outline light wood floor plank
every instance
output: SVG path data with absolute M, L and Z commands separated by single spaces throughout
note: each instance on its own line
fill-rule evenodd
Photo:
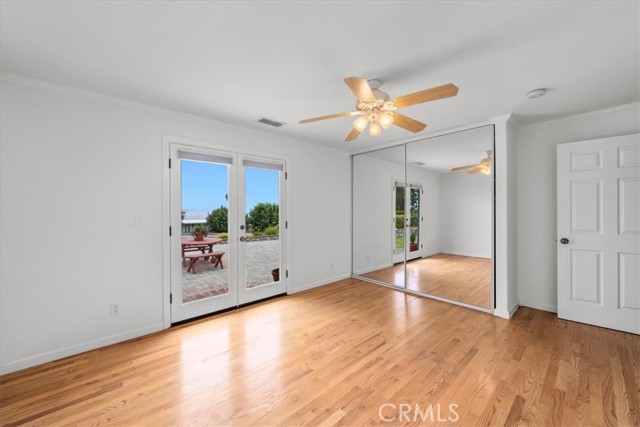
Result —
M 350 279 L 194 322 L 170 330 L 0 377 L 0 424 L 6 426 L 80 425 L 85 426 L 254 426 L 305 425 L 320 426 L 393 425 L 638 425 L 640 398 L 640 336 L 560 320 L 553 314 L 521 307 L 511 322 L 486 314 Z M 445 417 L 450 404 L 458 405 L 459 420 L 453 422 L 423 421 L 412 410 L 438 404 Z M 411 419 L 399 419 L 398 405 L 411 404 Z M 379 418 L 380 406 L 388 403 L 386 414 L 398 418 L 388 424 Z

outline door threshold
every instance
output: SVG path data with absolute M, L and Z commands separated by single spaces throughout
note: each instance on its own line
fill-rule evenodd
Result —
M 264 302 L 274 299 L 287 295 L 286 293 L 287 292 L 275 295 L 262 299 L 230 307 L 220 310 L 198 316 L 180 321 L 171 323 L 170 327 L 174 327 L 201 320 L 207 318 L 226 313 L 237 310 L 253 305 Z

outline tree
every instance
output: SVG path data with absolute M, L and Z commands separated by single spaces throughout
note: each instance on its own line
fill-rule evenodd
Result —
M 220 206 L 220 207 L 212 211 L 207 215 L 206 222 L 208 229 L 213 232 L 228 232 L 228 209 L 224 206 Z
M 252 208 L 247 217 L 247 225 L 250 231 L 263 231 L 268 227 L 279 225 L 279 208 L 277 204 L 273 203 L 258 203 Z

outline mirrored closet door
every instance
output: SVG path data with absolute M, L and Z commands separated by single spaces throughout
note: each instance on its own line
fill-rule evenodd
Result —
M 493 251 L 494 232 L 493 125 L 425 139 L 381 150 L 353 155 L 353 276 L 359 278 L 400 288 L 407 291 L 488 311 L 494 308 Z
M 404 289 L 405 285 L 405 273 L 404 266 L 407 236 L 405 191 L 405 146 L 399 146 L 370 152 L 353 157 L 353 273 L 369 280 Z

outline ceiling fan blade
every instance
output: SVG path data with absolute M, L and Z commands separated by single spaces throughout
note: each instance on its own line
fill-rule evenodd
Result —
M 358 137 L 361 132 L 356 129 L 357 128 L 352 128 L 352 129 L 348 135 L 346 136 L 344 141 L 346 142 L 350 142 L 354 140 Z
M 451 172 L 455 172 L 464 171 L 462 170 L 478 167 L 478 164 L 472 164 L 474 165 L 469 165 L 458 167 L 451 169 Z
M 426 124 L 406 116 L 397 112 L 393 112 L 393 124 L 403 128 L 410 131 L 414 133 L 419 132 L 426 128 Z
M 347 112 L 328 115 L 312 118 L 301 120 L 300 119 L 299 124 L 301 124 L 313 122 L 318 121 L 335 118 L 353 116 L 363 114 L 359 111 L 354 111 L 350 112 Z
M 469 174 L 474 174 L 481 171 L 483 168 L 481 166 L 477 166 L 467 172 Z
M 376 101 L 375 97 L 366 79 L 361 78 L 357 77 L 348 77 L 344 79 L 344 80 L 356 97 L 360 102 L 372 103 Z
M 444 85 L 421 91 L 411 94 L 399 97 L 392 100 L 394 105 L 399 108 L 405 107 L 417 104 L 436 100 L 454 96 L 458 94 L 458 87 L 453 84 Z

